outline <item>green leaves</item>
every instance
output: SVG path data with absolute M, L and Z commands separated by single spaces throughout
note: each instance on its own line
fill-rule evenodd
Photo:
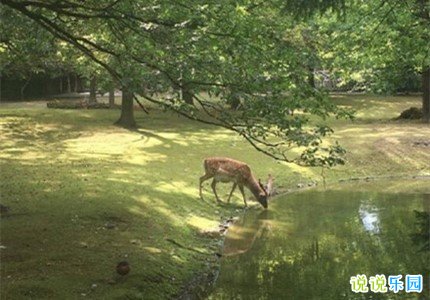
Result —
M 321 54 L 328 58 L 325 62 L 325 68 L 330 69 L 343 79 L 346 84 L 355 85 L 357 90 L 381 93 L 392 93 L 407 90 L 420 90 L 419 73 L 423 65 L 430 65 L 430 19 L 422 16 L 426 9 L 420 6 L 420 0 L 394 1 L 372 0 L 374 1 L 349 1 L 345 13 L 345 17 L 341 21 L 331 15 L 325 15 L 318 20 L 321 25 L 320 31 L 327 42 Z
M 332 104 L 325 93 L 317 90 L 309 82 L 309 72 L 319 64 L 311 28 L 304 25 L 281 9 L 285 5 L 291 9 L 301 8 L 305 14 L 317 11 L 325 11 L 341 1 L 317 1 L 310 6 L 302 2 L 288 1 L 268 1 L 260 3 L 225 0 L 220 3 L 193 1 L 185 3 L 153 0 L 147 1 L 109 1 L 101 3 L 96 1 L 77 2 L 73 1 L 62 1 L 60 6 L 56 1 L 36 2 L 5 0 L 4 4 L 22 16 L 27 16 L 26 22 L 38 24 L 57 38 L 68 43 L 70 48 L 86 57 L 79 69 L 82 73 L 101 74 L 106 71 L 115 77 L 119 84 L 150 101 L 189 118 L 233 130 L 250 142 L 254 147 L 275 159 L 315 165 L 323 164 L 334 165 L 338 160 L 325 161 L 341 152 L 321 147 L 321 140 L 331 132 L 330 128 L 316 124 L 329 116 L 344 117 L 349 115 Z M 65 51 L 65 47 L 58 47 L 62 57 L 72 58 L 76 54 Z M 184 93 L 191 96 L 191 101 L 181 97 Z M 301 152 L 293 151 L 297 146 Z
M 345 164 L 344 154 L 347 152 L 343 149 L 336 141 L 336 144 L 332 146 L 319 148 L 317 147 L 311 147 L 305 150 L 301 155 L 301 160 L 306 162 L 307 164 L 311 166 L 332 167 L 336 165 L 341 165 Z M 326 153 L 326 156 L 319 155 L 319 153 Z

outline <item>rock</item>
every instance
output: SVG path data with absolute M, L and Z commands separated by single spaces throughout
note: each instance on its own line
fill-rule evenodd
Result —
M 103 226 L 107 229 L 114 229 L 116 226 L 114 223 L 108 222 Z
M 47 106 L 48 108 L 61 109 L 80 109 L 85 108 L 87 104 L 86 103 L 85 101 L 76 101 L 64 100 L 62 101 L 56 100 L 52 101 L 47 102 Z
M 415 146 L 430 147 L 430 140 L 428 141 L 416 141 L 412 144 Z
M 88 109 L 108 109 L 110 108 L 109 104 L 105 103 L 89 103 L 87 106 Z
M 116 267 L 116 270 L 118 274 L 123 276 L 128 274 L 130 271 L 130 267 L 128 262 L 126 261 L 122 261 L 118 263 Z
M 87 101 L 83 100 L 55 100 L 47 102 L 47 106 L 48 108 L 61 109 L 108 109 L 110 108 L 109 104 L 105 103 L 88 103 Z

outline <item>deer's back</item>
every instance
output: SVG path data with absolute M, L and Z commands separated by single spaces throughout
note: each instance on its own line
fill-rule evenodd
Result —
M 235 160 L 229 158 L 219 157 L 211 157 L 213 158 L 208 158 L 204 160 L 204 166 L 206 173 L 214 176 L 220 181 L 224 181 L 239 180 L 243 178 L 249 177 L 251 173 L 249 166 L 245 163 Z

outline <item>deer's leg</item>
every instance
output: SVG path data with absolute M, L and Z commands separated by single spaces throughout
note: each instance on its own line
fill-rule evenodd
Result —
M 239 188 L 241 193 L 242 194 L 245 205 L 246 208 L 247 206 L 247 204 L 245 194 L 243 185 L 239 184 Z
M 209 174 L 206 174 L 201 177 L 200 176 L 199 192 L 200 197 L 203 201 L 202 190 L 202 186 L 203 182 L 213 177 L 213 176 Z
M 213 191 L 218 202 L 220 202 L 220 200 L 217 194 L 216 189 L 217 180 L 214 178 L 211 185 Z
M 227 202 L 229 203 L 230 201 L 230 199 L 237 185 L 237 184 L 238 183 L 234 182 L 233 186 L 228 198 Z

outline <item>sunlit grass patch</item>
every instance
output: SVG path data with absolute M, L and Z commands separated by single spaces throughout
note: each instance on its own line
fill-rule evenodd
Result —
M 411 107 L 421 107 L 420 98 L 416 96 L 384 96 L 361 94 L 350 95 L 346 94 L 332 95 L 333 102 L 339 105 L 356 111 L 356 118 L 359 120 L 365 120 L 369 121 L 374 120 L 388 120 L 399 116 L 402 111 Z

